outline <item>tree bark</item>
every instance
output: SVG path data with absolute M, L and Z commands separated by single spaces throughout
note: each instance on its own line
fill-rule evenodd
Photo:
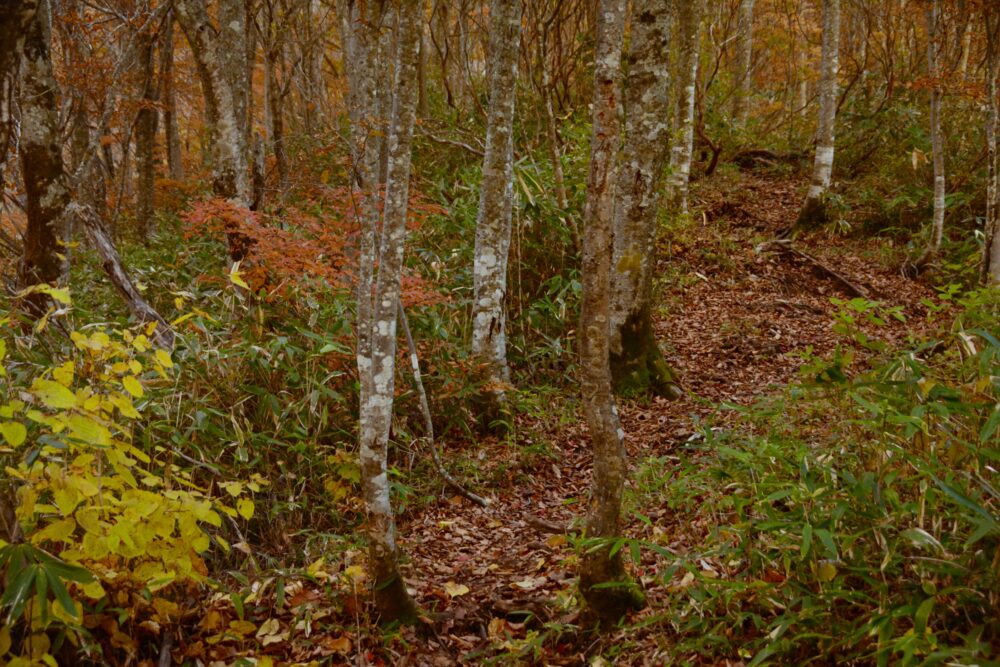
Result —
M 931 80 L 929 112 L 929 118 L 932 149 L 933 179 L 933 213 L 931 235 L 923 252 L 913 265 L 917 273 L 921 271 L 937 258 L 943 239 L 944 219 L 946 207 L 946 182 L 940 114 L 941 92 L 937 81 L 941 48 L 939 32 L 940 14 L 940 0 L 931 0 L 925 10 L 927 37 L 927 61 L 928 75 Z
M 981 283 L 992 285 L 1000 285 L 1000 182 L 1000 152 L 997 145 L 1000 132 L 1000 108 L 998 108 L 998 76 L 1000 76 L 1000 14 L 993 8 L 986 8 L 987 55 L 987 84 L 988 110 L 986 122 L 986 139 L 988 155 L 988 163 L 986 217 L 983 254 L 981 264 Z
M 371 359 L 367 366 L 372 379 L 361 383 L 360 424 L 362 484 L 368 515 L 369 563 L 374 582 L 375 603 L 382 623 L 413 622 L 418 612 L 399 571 L 399 554 L 387 475 L 388 442 L 393 408 L 397 318 L 405 243 L 413 126 L 415 121 L 417 98 L 417 64 L 421 10 L 421 0 L 402 0 L 399 5 L 393 112 L 389 137 L 386 190 L 383 211 L 383 226 L 371 332 Z
M 19 150 L 26 197 L 27 226 L 24 236 L 24 252 L 19 269 L 18 284 L 22 288 L 44 283 L 53 285 L 57 282 L 61 272 L 57 234 L 57 229 L 70 198 L 70 192 L 64 170 L 56 98 L 56 84 L 51 61 L 48 31 L 46 26 L 47 0 L 22 0 L 15 2 L 11 17 L 16 23 L 19 36 L 14 44 L 21 46 L 21 71 L 20 88 L 21 126 Z M 39 316 L 47 309 L 48 298 L 39 292 L 25 297 L 25 304 L 29 311 Z
M 825 211 L 822 198 L 830 186 L 835 147 L 835 123 L 838 97 L 837 84 L 839 57 L 840 25 L 840 0 L 823 0 L 823 29 L 819 113 L 817 140 L 812 179 L 805 202 L 800 212 L 797 222 L 798 226 L 808 226 L 825 221 Z
M 662 60 L 668 49 L 670 22 L 669 0 L 652 0 L 634 11 L 628 58 L 628 78 L 625 96 L 626 117 L 624 132 L 624 146 L 613 191 L 613 261 L 610 304 L 610 367 L 616 390 L 625 394 L 651 391 L 661 396 L 675 397 L 679 392 L 654 335 L 651 313 L 652 277 L 655 260 L 655 233 L 663 169 L 669 146 L 669 129 L 666 122 L 670 101 L 669 71 Z
M 674 146 L 671 153 L 670 193 L 677 210 L 684 214 L 688 213 L 688 199 L 694 132 L 696 86 L 698 73 L 701 12 L 700 2 L 696 0 L 678 0 L 679 35 L 682 41 L 678 66 L 680 74 L 681 92 L 679 105 L 681 116 Z
M 755 0 L 740 0 L 738 11 L 736 54 L 736 85 L 733 102 L 734 119 L 737 125 L 745 126 L 748 116 L 748 101 L 752 82 L 753 46 L 753 28 Z
M 472 351 L 486 360 L 489 365 L 493 396 L 502 400 L 503 390 L 499 388 L 510 379 L 506 355 L 506 322 L 504 305 L 514 197 L 513 180 L 513 130 L 521 24 L 521 0 L 493 0 L 490 13 L 490 94 L 480 196 L 475 235 Z
M 627 462 L 622 433 L 612 391 L 609 365 L 612 221 L 614 215 L 615 163 L 620 143 L 621 89 L 620 80 L 625 11 L 625 0 L 600 0 L 598 8 L 590 167 L 587 185 L 581 277 L 583 289 L 579 333 L 579 352 L 581 372 L 581 394 L 593 452 L 593 484 L 591 508 L 586 525 L 586 537 L 609 541 L 618 536 Z M 629 611 L 645 604 L 642 596 L 626 574 L 620 549 L 613 554 L 607 542 L 585 552 L 580 565 L 580 590 L 587 603 L 603 623 L 614 623 Z M 663 27 L 653 14 L 652 20 L 662 31 Z M 645 24 L 641 16 L 635 24 L 638 28 Z
M 137 191 L 136 214 L 139 235 L 143 242 L 148 242 L 151 234 L 155 232 L 154 210 L 155 162 L 155 143 L 157 119 L 157 97 L 154 74 L 155 37 L 150 27 L 137 37 L 136 54 L 139 62 L 140 84 L 140 107 L 137 113 L 135 130 Z
M 168 171 L 170 178 L 174 180 L 180 180 L 184 178 L 184 170 L 182 158 L 173 73 L 174 49 L 174 42 L 173 38 L 174 26 L 173 16 L 169 15 L 165 21 L 163 40 L 160 47 L 160 77 L 162 90 L 161 94 L 163 107 L 162 120 L 167 157 Z

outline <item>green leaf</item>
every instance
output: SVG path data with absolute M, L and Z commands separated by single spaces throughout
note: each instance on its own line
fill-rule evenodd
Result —
M 833 537 L 829 531 L 825 529 L 816 529 L 813 533 L 818 537 L 825 548 L 829 557 L 834 560 L 839 560 L 839 553 Z
M 813 532 L 813 528 L 810 523 L 806 523 L 803 527 L 802 534 L 802 538 L 800 548 L 800 558 L 804 560 L 808 555 L 812 544 Z
M 909 539 L 915 546 L 922 547 L 929 547 L 938 552 L 943 553 L 944 549 L 940 542 L 933 536 L 925 530 L 921 528 L 911 528 L 900 533 L 900 536 Z

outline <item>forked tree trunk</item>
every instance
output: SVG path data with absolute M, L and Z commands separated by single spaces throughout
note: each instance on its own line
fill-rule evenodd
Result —
M 663 169 L 669 146 L 669 129 L 665 121 L 669 107 L 669 72 L 663 61 L 668 46 L 670 25 L 669 0 L 651 0 L 634 10 L 628 58 L 628 79 L 625 91 L 626 118 L 624 132 L 624 146 L 611 196 L 613 200 L 613 261 L 610 304 L 610 367 L 616 389 L 621 393 L 631 394 L 650 391 L 663 396 L 674 397 L 680 392 L 655 338 L 652 320 L 652 276 L 655 260 L 655 232 Z
M 21 127 L 19 142 L 22 174 L 25 186 L 27 222 L 23 245 L 24 251 L 18 273 L 18 283 L 21 288 L 44 283 L 55 285 L 61 273 L 57 231 L 66 207 L 70 200 L 70 192 L 64 170 L 56 93 L 57 85 L 53 72 L 46 24 L 47 0 L 21 0 L 12 4 L 19 9 L 12 12 L 12 19 L 17 22 L 19 36 L 14 45 L 21 45 L 20 82 Z M 48 298 L 36 292 L 25 299 L 25 304 L 32 313 L 41 314 L 47 306 Z
M 418 0 L 402 0 L 399 5 L 393 112 L 391 121 L 381 247 L 375 291 L 373 318 L 371 322 L 371 361 L 366 365 L 372 378 L 361 383 L 360 410 L 360 426 L 362 485 L 368 516 L 369 564 L 374 581 L 375 603 L 382 622 L 413 622 L 418 612 L 399 570 L 399 556 L 387 474 L 387 454 L 393 407 L 397 320 L 405 243 L 412 136 L 417 104 L 417 64 L 422 3 Z
M 700 0 L 678 0 L 679 37 L 682 41 L 678 66 L 680 77 L 680 121 L 671 155 L 671 166 L 669 182 L 671 198 L 676 209 L 685 214 L 688 212 L 688 200 L 695 118 L 696 86 L 698 73 L 701 12 Z
M 210 130 L 213 144 L 213 189 L 216 196 L 228 199 L 238 206 L 249 208 L 252 198 L 249 170 L 249 158 L 246 140 L 245 91 L 234 91 L 232 84 L 243 76 L 233 70 L 244 71 L 243 60 L 226 56 L 229 51 L 245 52 L 243 45 L 243 31 L 231 28 L 221 32 L 214 28 L 207 12 L 204 0 L 176 0 L 174 5 L 178 20 L 189 41 L 205 94 L 207 119 L 217 125 Z M 226 7 L 237 0 L 225 0 Z M 231 14 L 236 11 L 229 8 L 226 13 Z M 227 39 L 239 42 L 228 43 Z
M 940 12 L 940 0 L 931 0 L 925 10 L 927 38 L 927 59 L 928 75 L 931 81 L 929 115 L 932 150 L 933 178 L 933 213 L 931 233 L 928 243 L 923 252 L 913 265 L 917 272 L 922 271 L 938 256 L 943 240 L 944 219 L 946 208 L 946 182 L 940 114 L 941 94 L 937 79 L 939 75 L 939 56 L 941 48 L 939 32 Z
M 513 185 L 513 129 L 521 23 L 521 0 L 493 0 L 490 13 L 490 93 L 484 158 L 475 238 L 472 351 L 489 363 L 492 395 L 500 401 L 503 396 L 502 386 L 511 379 L 506 356 L 506 321 L 504 307 L 514 194 Z
M 806 199 L 797 221 L 797 226 L 808 226 L 825 221 L 825 210 L 823 204 L 823 195 L 830 187 L 835 150 L 835 127 L 838 92 L 837 82 L 839 59 L 840 25 L 840 0 L 823 0 L 823 27 L 819 113 L 816 148 L 812 178 Z
M 998 152 L 998 133 L 1000 133 L 1000 109 L 998 109 L 998 78 L 1000 71 L 1000 15 L 995 8 L 987 8 L 985 18 L 987 37 L 987 81 L 988 113 L 986 123 L 986 139 L 988 155 L 988 171 L 985 233 L 984 238 L 984 249 L 981 264 L 981 283 L 992 285 L 1000 285 L 1000 182 L 1000 152 Z
M 582 399 L 593 450 L 593 496 L 586 526 L 586 537 L 610 541 L 619 534 L 622 497 L 627 470 L 626 453 L 612 390 L 609 364 L 612 224 L 614 214 L 615 164 L 620 142 L 621 87 L 620 82 L 625 10 L 625 0 L 600 0 L 598 8 L 590 166 L 587 184 L 581 276 L 583 287 L 579 333 L 579 349 Z M 611 545 L 606 542 L 585 552 L 581 561 L 579 587 L 587 603 L 604 623 L 611 623 L 644 604 L 643 596 L 627 576 L 620 550 L 612 554 Z M 654 14 L 649 17 L 657 30 L 665 30 L 665 21 Z M 633 25 L 640 31 L 646 23 L 640 17 Z
M 755 0 L 740 0 L 737 22 L 736 57 L 736 87 L 734 93 L 733 108 L 734 118 L 737 125 L 742 126 L 746 124 L 749 108 L 749 97 L 752 81 L 753 49 L 753 28 Z

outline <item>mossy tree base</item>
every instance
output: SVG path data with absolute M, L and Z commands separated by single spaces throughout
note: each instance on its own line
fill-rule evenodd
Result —
M 376 609 L 379 617 L 378 622 L 383 626 L 413 625 L 418 621 L 421 614 L 420 610 L 407 590 L 403 578 L 397 572 L 376 583 L 373 593 Z
M 626 396 L 634 396 L 650 394 L 670 399 L 677 399 L 682 395 L 682 391 L 673 371 L 667 363 L 656 340 L 648 307 L 629 316 L 619 332 L 621 347 L 621 353 L 611 352 L 610 363 L 613 383 L 616 394 Z
M 643 609 L 646 605 L 645 596 L 636 584 L 628 577 L 619 553 L 610 558 L 606 549 L 587 557 L 581 569 L 579 588 L 590 612 L 595 616 L 599 626 L 603 628 L 613 627 L 628 614 Z
M 829 216 L 826 204 L 822 196 L 816 197 L 808 197 L 805 202 L 794 225 L 793 229 L 798 230 L 810 230 L 824 224 L 829 221 Z

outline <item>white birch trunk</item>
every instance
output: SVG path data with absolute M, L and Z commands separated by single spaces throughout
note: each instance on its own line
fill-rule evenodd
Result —
M 669 0 L 653 0 L 634 12 L 628 58 L 628 78 L 625 93 L 624 147 L 614 190 L 613 237 L 613 263 L 610 308 L 610 354 L 611 370 L 616 386 L 626 392 L 652 390 L 659 395 L 673 396 L 677 389 L 660 351 L 652 327 L 651 293 L 657 211 L 660 201 L 661 177 L 670 142 L 667 120 L 670 102 L 669 70 L 663 61 L 668 48 L 670 25 Z
M 823 27 L 819 113 L 817 133 L 817 141 L 812 178 L 806 199 L 798 219 L 798 225 L 807 225 L 823 221 L 825 213 L 821 198 L 830 187 L 835 151 L 835 130 L 838 92 L 838 83 L 840 28 L 840 0 L 823 0 Z
M 399 10 L 393 110 L 388 145 L 388 163 L 380 257 L 375 292 L 371 345 L 370 380 L 361 383 L 360 410 L 360 431 L 362 483 L 368 516 L 369 557 L 374 583 L 375 603 L 383 622 L 415 620 L 417 611 L 398 569 L 398 549 L 387 474 L 387 453 L 393 406 L 396 347 L 396 333 L 405 242 L 412 136 L 417 104 L 417 65 L 421 8 L 420 0 L 402 0 Z
M 485 150 L 475 237 L 472 350 L 488 362 L 493 384 L 509 383 L 509 371 L 506 355 L 506 324 L 504 306 L 514 193 L 513 184 L 513 129 L 521 23 L 521 0 L 493 0 L 490 13 L 490 93 Z
M 627 469 L 626 453 L 612 390 L 609 360 L 610 344 L 611 250 L 615 209 L 616 158 L 620 144 L 621 92 L 621 52 L 623 43 L 625 0 L 600 0 L 597 12 L 597 34 L 590 167 L 587 185 L 581 277 L 583 288 L 579 334 L 579 349 L 581 373 L 581 395 L 593 450 L 593 485 L 591 509 L 585 526 L 588 538 L 615 538 L 619 533 L 621 505 Z M 612 554 L 608 546 L 586 551 L 580 566 L 580 590 L 588 604 L 604 622 L 614 623 L 629 611 L 643 606 L 642 596 L 628 580 L 620 552 Z M 667 0 L 657 0 L 656 10 L 640 9 L 633 21 L 633 53 L 639 53 L 635 42 L 658 41 L 651 34 L 666 30 L 665 12 Z M 656 73 L 646 71 L 641 76 L 657 78 Z M 636 64 L 642 69 L 646 58 L 638 58 Z M 647 128 L 659 136 L 658 127 Z M 665 121 L 665 114 L 660 114 L 660 125 Z
M 681 47 L 679 69 L 681 73 L 680 121 L 671 155 L 669 184 L 671 196 L 677 209 L 685 215 L 688 211 L 688 200 L 694 133 L 696 90 L 700 53 L 699 52 L 701 9 L 699 0 L 679 0 L 680 37 L 683 41 Z

